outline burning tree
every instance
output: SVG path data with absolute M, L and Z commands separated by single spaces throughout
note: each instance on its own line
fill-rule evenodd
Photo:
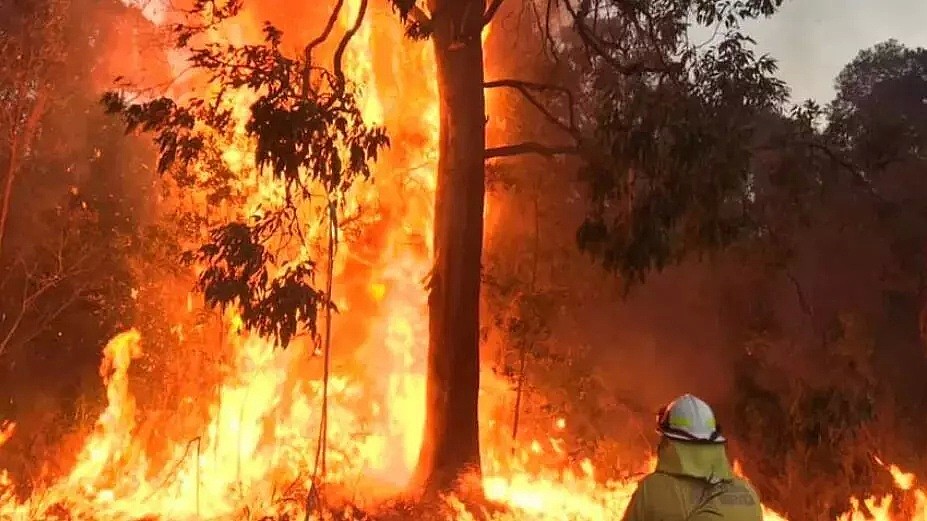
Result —
M 578 78 L 572 89 L 522 78 L 485 80 L 481 34 L 504 7 L 500 0 L 430 0 L 426 6 L 411 0 L 392 0 L 409 36 L 433 42 L 440 111 L 440 138 L 435 207 L 433 267 L 428 283 L 429 331 L 426 426 L 417 472 L 418 483 L 427 491 L 447 490 L 481 468 L 477 412 L 479 385 L 479 306 L 486 161 L 531 154 L 579 157 L 593 209 L 578 235 L 580 245 L 631 283 L 689 253 L 722 246 L 733 240 L 744 225 L 740 208 L 749 171 L 751 126 L 757 114 L 774 109 L 784 96 L 784 87 L 772 77 L 774 62 L 751 53 L 750 40 L 737 29 L 743 19 L 772 14 L 782 0 L 677 0 L 637 2 L 548 0 L 542 7 L 526 0 L 521 6 L 538 16 L 538 40 Z M 254 164 L 282 184 L 282 194 L 250 212 L 208 222 L 212 231 L 186 258 L 200 269 L 198 285 L 211 305 L 239 307 L 244 325 L 285 345 L 300 333 L 316 334 L 319 311 L 332 312 L 331 288 L 316 287 L 317 258 L 310 254 L 309 242 L 320 234 L 313 222 L 325 219 L 329 259 L 333 258 L 346 191 L 370 174 L 370 164 L 389 143 L 385 129 L 367 124 L 342 69 L 346 49 L 366 19 L 368 0 L 337 1 L 321 34 L 294 56 L 283 49 L 281 32 L 268 22 L 262 43 L 243 45 L 209 43 L 210 28 L 237 15 L 242 3 L 196 0 L 185 21 L 174 26 L 178 46 L 187 50 L 194 68 L 205 72 L 216 96 L 212 99 L 194 97 L 179 101 L 164 97 L 134 104 L 114 92 L 106 97 L 107 106 L 125 117 L 129 129 L 153 132 L 161 153 L 159 170 L 170 175 L 180 187 L 207 186 L 215 202 L 239 196 L 224 181 L 230 174 L 219 162 L 225 138 L 235 133 L 236 102 L 230 92 L 250 90 L 245 133 L 255 146 Z M 534 141 L 486 147 L 485 90 L 510 89 L 522 95 L 568 143 L 555 146 Z M 353 20 L 336 44 L 329 65 L 319 60 L 317 50 L 330 39 L 343 10 Z M 703 47 L 688 42 L 689 24 L 713 26 L 721 37 Z M 213 165 L 198 171 L 193 165 Z

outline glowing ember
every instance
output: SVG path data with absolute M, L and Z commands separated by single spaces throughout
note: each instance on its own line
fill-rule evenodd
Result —
M 388 9 L 374 9 L 348 49 L 346 73 L 360 87 L 359 98 L 367 121 L 389 127 L 394 146 L 376 166 L 374 183 L 354 188 L 346 209 L 357 218 L 361 231 L 343 239 L 335 264 L 335 299 L 340 310 L 333 331 L 337 351 L 355 354 L 355 358 L 336 365 L 330 384 L 328 451 L 325 481 L 346 488 L 353 503 L 364 508 L 402 488 L 409 480 L 421 443 L 424 410 L 427 303 L 423 282 L 429 273 L 438 136 L 438 108 L 430 46 L 409 41 Z M 0 472 L 0 519 L 26 519 L 63 510 L 75 519 L 227 519 L 306 514 L 306 492 L 316 485 L 316 452 L 322 383 L 318 363 L 310 361 L 314 346 L 298 341 L 287 351 L 276 350 L 270 342 L 242 330 L 240 318 L 231 313 L 224 317 L 225 333 L 212 348 L 229 356 L 224 378 L 217 389 L 204 389 L 200 396 L 208 405 L 208 419 L 194 439 L 177 434 L 186 418 L 155 426 L 156 440 L 139 435 L 146 420 L 137 410 L 129 379 L 131 362 L 141 355 L 144 341 L 135 330 L 118 335 L 106 346 L 101 371 L 108 403 L 79 454 L 71 472 L 25 499 L 15 498 L 9 476 Z M 537 435 L 515 450 L 493 439 L 488 428 L 483 437 L 484 485 L 488 498 L 512 507 L 505 519 L 619 520 L 635 487 L 634 480 L 602 482 L 592 461 L 569 465 L 557 436 Z M 230 215 L 253 215 L 261 204 L 281 197 L 280 187 L 256 174 L 242 124 L 251 94 L 241 91 L 232 104 L 239 122 L 239 135 L 226 145 L 223 161 L 237 177 L 237 189 L 248 196 L 242 208 L 223 209 Z M 488 370 L 483 376 L 482 425 L 495 425 L 494 410 L 511 398 L 508 384 Z M 841 520 L 891 520 L 890 497 L 859 501 Z M 214 37 L 238 42 L 258 39 L 260 24 L 243 16 L 227 32 L 215 31 Z M 914 477 L 890 466 L 900 490 L 915 494 L 917 520 L 927 520 L 927 503 L 923 491 L 914 489 Z M 328 232 L 321 227 L 310 231 L 302 254 L 317 254 L 314 244 Z M 448 504 L 461 520 L 473 517 L 452 497 Z M 13 424 L 0 425 L 0 446 L 13 434 Z M 347 0 L 345 13 L 355 13 L 358 0 Z M 554 433 L 567 429 L 562 417 L 554 422 Z M 183 312 L 197 312 L 192 299 L 188 299 Z M 767 509 L 766 521 L 785 519 Z M 168 447 L 157 452 L 148 445 L 155 441 Z M 203 206 L 196 195 L 190 205 Z M 195 173 L 208 176 L 204 165 Z M 640 471 L 653 468 L 652 460 Z

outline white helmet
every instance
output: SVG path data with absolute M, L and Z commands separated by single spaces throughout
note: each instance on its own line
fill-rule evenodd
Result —
M 721 433 L 713 412 L 709 405 L 702 400 L 689 394 L 685 394 L 661 409 L 658 414 L 658 432 L 663 436 L 670 439 L 686 442 L 707 443 L 723 443 L 727 440 Z

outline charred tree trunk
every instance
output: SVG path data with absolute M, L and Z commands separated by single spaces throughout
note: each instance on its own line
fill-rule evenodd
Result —
M 435 215 L 434 264 L 429 287 L 430 338 L 428 359 L 427 408 L 424 439 L 417 470 L 418 482 L 427 493 L 447 490 L 457 486 L 464 475 L 481 471 L 477 411 L 479 384 L 479 303 L 482 239 L 483 234 L 485 121 L 481 34 L 484 0 L 430 0 L 440 105 L 440 142 Z

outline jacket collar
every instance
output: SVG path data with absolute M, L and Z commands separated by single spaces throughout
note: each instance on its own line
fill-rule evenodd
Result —
M 701 444 L 687 443 L 664 438 L 658 449 L 658 458 L 656 471 L 667 474 L 703 479 L 711 482 L 718 481 L 727 481 L 733 479 L 733 472 L 726 453 L 726 448 L 724 444 Z

